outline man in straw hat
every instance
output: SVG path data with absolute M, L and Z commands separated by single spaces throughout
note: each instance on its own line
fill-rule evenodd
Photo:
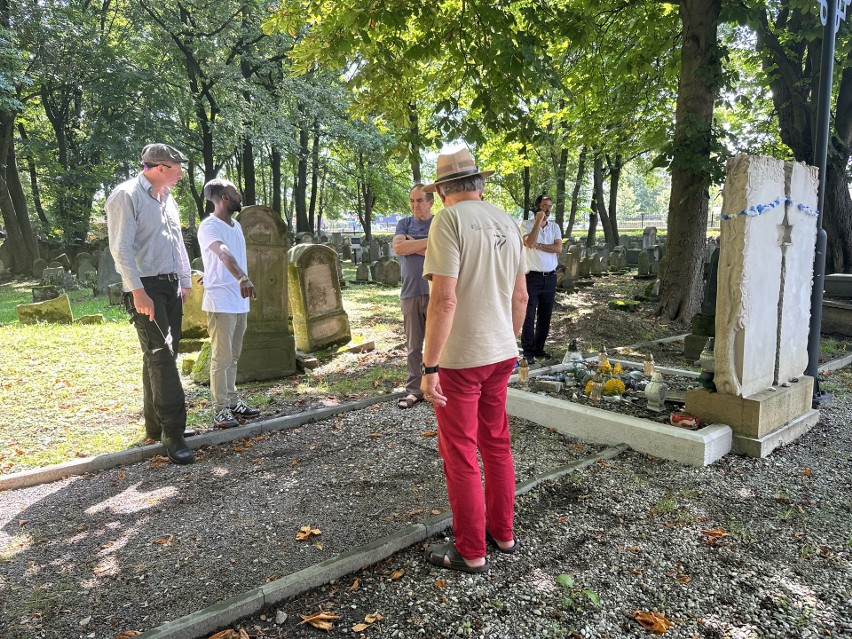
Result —
M 125 305 L 137 330 L 143 354 L 143 411 L 148 438 L 161 439 L 168 456 L 175 464 L 190 464 L 195 459 L 184 439 L 186 420 L 185 397 L 176 363 L 181 332 L 182 304 L 191 289 L 190 266 L 181 231 L 178 209 L 171 190 L 183 176 L 183 165 L 189 160 L 180 151 L 166 144 L 148 144 L 141 154 L 142 170 L 141 174 L 119 185 L 109 196 L 106 205 L 110 249 L 123 284 Z
M 467 148 L 438 156 L 435 182 L 421 188 L 426 192 L 436 191 L 445 207 L 436 215 L 429 233 L 423 275 L 432 282 L 427 316 L 421 387 L 425 399 L 433 403 L 438 421 L 438 446 L 442 457 L 452 513 L 455 543 L 435 544 L 426 548 L 426 560 L 438 566 L 470 573 L 487 572 L 486 539 L 504 554 L 514 552 L 519 544 L 513 533 L 515 478 L 505 406 L 508 379 L 517 361 L 516 339 L 524 321 L 527 299 L 522 241 L 519 228 L 509 215 L 481 199 L 485 179 L 494 171 L 480 171 Z M 484 498 L 476 453 L 478 449 L 483 462 L 486 486 Z

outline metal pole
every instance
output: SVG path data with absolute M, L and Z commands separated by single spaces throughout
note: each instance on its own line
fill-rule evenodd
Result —
M 845 0 L 822 0 L 825 11 L 820 13 L 825 15 L 818 96 L 817 125 L 814 158 L 819 171 L 817 232 L 811 301 L 811 314 L 808 344 L 808 364 L 805 373 L 814 378 L 813 408 L 818 408 L 831 402 L 832 395 L 819 389 L 818 370 L 823 296 L 824 286 L 827 235 L 823 227 L 823 220 L 825 200 L 827 161 L 836 31 L 839 26 L 838 9 L 838 2 L 844 2 L 845 10 Z

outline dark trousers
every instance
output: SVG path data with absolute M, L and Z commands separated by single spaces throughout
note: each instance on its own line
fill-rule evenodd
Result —
M 154 302 L 155 322 L 134 310 L 132 293 L 125 293 L 125 303 L 137 332 L 143 354 L 143 411 L 147 436 L 158 440 L 164 430 L 167 434 L 183 434 L 186 422 L 185 397 L 177 367 L 176 359 L 181 335 L 182 303 L 178 282 L 145 277 L 143 281 L 144 289 Z
M 540 356 L 544 351 L 544 346 L 548 336 L 555 297 L 556 287 L 556 272 L 545 275 L 538 272 L 529 272 L 526 276 L 527 291 L 529 296 L 521 338 L 521 346 L 525 357 Z

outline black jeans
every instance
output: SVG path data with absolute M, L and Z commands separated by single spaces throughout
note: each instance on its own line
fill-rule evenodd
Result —
M 135 311 L 132 293 L 125 293 L 125 305 L 137 331 L 143 355 L 143 411 L 147 436 L 158 439 L 163 431 L 169 434 L 183 434 L 186 422 L 185 397 L 177 367 L 176 359 L 181 336 L 182 302 L 180 295 L 179 282 L 147 277 L 142 279 L 145 291 L 153 300 L 155 312 L 155 323 L 149 317 Z
M 551 318 L 554 305 L 556 286 L 556 276 L 555 272 L 545 275 L 538 272 L 530 272 L 526 274 L 527 291 L 529 296 L 521 338 L 521 346 L 525 357 L 541 356 L 544 351 L 544 346 L 549 333 Z

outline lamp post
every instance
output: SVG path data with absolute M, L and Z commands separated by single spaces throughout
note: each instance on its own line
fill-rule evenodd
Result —
M 825 261 L 827 246 L 827 234 L 823 227 L 831 100 L 836 34 L 842 21 L 846 16 L 846 7 L 852 0 L 820 0 L 820 19 L 824 26 L 817 111 L 817 126 L 814 156 L 819 171 L 817 232 L 811 301 L 811 314 L 808 344 L 808 365 L 805 372 L 814 379 L 813 408 L 829 404 L 833 396 L 819 388 L 818 371 L 823 296 L 825 272 Z

